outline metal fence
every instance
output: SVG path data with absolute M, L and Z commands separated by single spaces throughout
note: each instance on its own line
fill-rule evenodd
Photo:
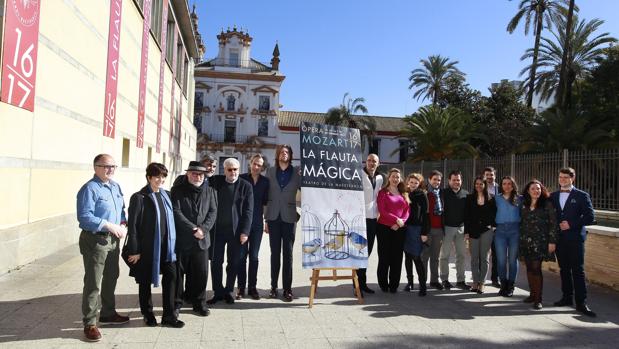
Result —
M 600 150 L 572 151 L 564 150 L 563 152 L 553 153 L 510 155 L 501 157 L 485 159 L 463 159 L 436 161 L 422 161 L 414 163 L 403 163 L 397 166 L 407 175 L 413 172 L 418 172 L 426 176 L 433 170 L 440 170 L 446 177 L 452 170 L 461 170 L 463 179 L 463 187 L 471 192 L 475 176 L 483 174 L 484 167 L 493 166 L 497 173 L 497 183 L 504 176 L 509 175 L 513 176 L 521 188 L 527 182 L 532 179 L 539 179 L 550 191 L 558 189 L 558 170 L 562 167 L 568 166 L 576 169 L 576 187 L 589 192 L 595 209 L 602 210 L 619 211 L 619 149 L 598 149 Z M 382 165 L 380 171 L 386 172 L 388 168 Z M 443 185 L 448 185 L 446 180 Z

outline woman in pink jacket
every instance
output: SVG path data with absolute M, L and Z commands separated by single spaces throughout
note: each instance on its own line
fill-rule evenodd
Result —
M 384 292 L 396 293 L 399 286 L 402 264 L 403 252 L 403 248 L 405 237 L 405 223 L 409 215 L 409 199 L 407 194 L 406 187 L 402 180 L 401 174 L 398 169 L 394 168 L 388 172 L 388 178 L 387 182 L 378 194 L 377 201 L 379 216 L 377 221 L 378 259 L 377 276 L 380 289 Z

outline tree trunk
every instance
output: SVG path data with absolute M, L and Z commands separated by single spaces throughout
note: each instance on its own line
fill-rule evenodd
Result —
M 541 36 L 541 32 L 543 28 L 543 14 L 538 12 L 536 15 L 537 23 L 536 22 L 535 42 L 534 46 L 533 61 L 531 67 L 529 80 L 529 85 L 527 99 L 527 105 L 530 109 L 532 107 L 532 103 L 534 92 L 536 76 L 536 70 L 538 62 L 538 56 Z
M 557 106 L 561 108 L 565 108 L 565 102 L 566 98 L 565 94 L 568 89 L 567 86 L 569 82 L 569 78 L 567 75 L 567 66 L 568 54 L 571 49 L 571 39 L 573 12 L 574 12 L 575 0 L 570 0 L 569 8 L 567 17 L 566 26 L 566 31 L 565 40 L 561 65 L 560 74 L 559 84 L 557 92 L 556 101 Z

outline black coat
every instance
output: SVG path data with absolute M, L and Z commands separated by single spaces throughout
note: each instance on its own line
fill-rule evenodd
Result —
M 149 196 L 151 192 L 146 185 L 140 191 L 135 193 L 131 196 L 128 210 L 127 235 L 127 246 L 130 255 L 140 254 L 140 258 L 138 262 L 130 268 L 129 275 L 135 277 L 137 283 L 151 283 L 151 278 L 153 261 L 154 237 L 157 232 L 157 222 L 160 218 L 157 214 L 155 204 Z
M 469 193 L 465 189 L 461 189 L 456 193 L 450 188 L 446 188 L 441 190 L 440 194 L 443 201 L 443 213 L 442 217 L 444 226 L 455 227 L 460 227 L 464 224 L 465 216 L 464 212 L 465 208 L 466 197 Z
M 252 185 L 248 182 L 239 178 L 233 198 L 233 206 L 229 208 L 232 219 L 232 226 L 235 236 L 240 236 L 240 234 L 250 235 L 253 213 L 253 208 L 254 202 Z M 225 175 L 217 175 L 210 178 L 210 182 L 212 183 L 213 189 L 218 192 L 225 184 Z M 218 210 L 226 209 L 222 207 L 218 207 Z
M 428 210 L 429 205 L 427 195 L 423 190 L 418 189 L 413 192 L 408 193 L 410 201 L 409 217 L 406 222 L 406 225 L 413 225 L 422 227 L 421 231 L 421 235 L 427 235 L 430 229 L 430 223 L 429 219 Z
M 217 199 L 215 191 L 209 185 L 206 179 L 201 187 L 197 188 L 188 182 L 186 175 L 183 179 L 175 181 L 171 191 L 171 198 L 174 211 L 174 216 L 177 236 L 176 243 L 176 252 L 185 252 L 190 251 L 195 248 L 202 250 L 208 249 L 211 241 L 209 232 L 214 225 L 217 215 Z M 195 227 L 199 227 L 205 235 L 204 239 L 198 240 L 193 236 Z
M 469 235 L 470 238 L 480 238 L 481 234 L 489 230 L 489 227 L 495 226 L 496 205 L 494 197 L 485 201 L 484 205 L 477 205 L 477 193 L 475 192 L 466 197 L 464 228 L 464 233 Z

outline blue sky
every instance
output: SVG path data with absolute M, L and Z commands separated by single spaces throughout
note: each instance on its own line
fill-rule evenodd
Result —
M 349 0 L 225 1 L 189 0 L 190 5 L 195 3 L 199 17 L 199 29 L 207 48 L 205 58 L 211 58 L 217 55 L 217 35 L 221 29 L 234 26 L 246 28 L 253 39 L 251 57 L 269 65 L 275 41 L 279 42 L 281 57 L 280 70 L 286 77 L 281 90 L 280 102 L 285 110 L 324 112 L 333 106 L 338 106 L 346 92 L 355 97 L 364 97 L 370 115 L 403 116 L 415 112 L 424 102 L 413 99 L 408 80 L 411 70 L 420 67 L 419 60 L 434 54 L 440 54 L 459 61 L 458 67 L 467 74 L 467 83 L 487 96 L 489 84 L 505 79 L 518 79 L 518 73 L 527 64 L 519 59 L 526 49 L 533 46 L 533 36 L 524 36 L 524 28 L 520 26 L 514 34 L 508 34 L 504 28 L 516 12 L 519 0 L 407 0 L 357 1 Z M 619 38 L 619 0 L 575 0 L 580 9 L 580 18 L 605 20 L 601 30 Z

